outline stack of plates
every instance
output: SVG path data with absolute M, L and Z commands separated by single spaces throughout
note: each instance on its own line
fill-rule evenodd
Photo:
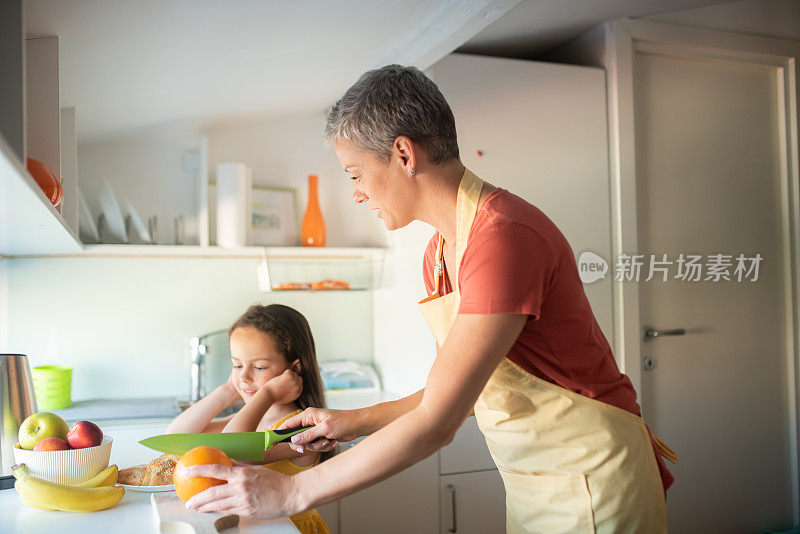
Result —
M 121 208 L 108 180 L 104 177 L 101 182 L 97 198 L 100 209 L 99 219 L 94 218 L 82 193 L 79 190 L 79 236 L 84 243 L 131 243 L 148 244 L 152 243 L 150 233 L 131 202 L 123 199 Z

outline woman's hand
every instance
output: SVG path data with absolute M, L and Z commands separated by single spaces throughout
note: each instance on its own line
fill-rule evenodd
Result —
M 306 449 L 311 451 L 326 452 L 333 450 L 340 441 L 349 441 L 366 434 L 362 427 L 362 418 L 359 410 L 343 410 L 308 408 L 301 413 L 286 420 L 278 429 L 294 428 L 313 425 L 313 427 L 292 437 L 289 446 L 297 452 L 304 453 Z
M 264 384 L 261 388 L 268 390 L 271 403 L 287 404 L 296 400 L 302 392 L 303 386 L 302 377 L 296 373 L 291 368 L 286 370 L 282 373 L 274 377 Z
M 214 486 L 192 497 L 186 504 L 186 508 L 204 512 L 213 512 L 246 516 L 255 516 L 270 519 L 288 516 L 300 511 L 300 506 L 292 502 L 295 494 L 291 476 L 285 475 L 260 466 L 250 466 L 234 461 L 234 467 L 215 464 L 197 465 L 187 468 L 186 475 L 193 476 L 209 477 L 227 481 L 227 484 Z

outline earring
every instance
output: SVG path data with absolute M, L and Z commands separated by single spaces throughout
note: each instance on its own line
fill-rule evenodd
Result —
M 412 177 L 413 177 L 415 173 L 415 170 L 412 166 L 410 169 L 410 172 L 409 176 Z

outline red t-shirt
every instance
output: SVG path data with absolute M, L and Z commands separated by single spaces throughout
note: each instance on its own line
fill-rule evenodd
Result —
M 609 344 L 596 320 L 582 286 L 573 252 L 567 240 L 553 222 L 539 209 L 508 191 L 498 188 L 487 196 L 476 215 L 459 270 L 460 304 L 458 314 L 524 314 L 531 316 L 506 357 L 535 376 L 574 392 L 642 416 L 630 378 L 619 371 Z M 430 240 L 424 255 L 423 275 L 428 294 L 434 290 L 433 267 L 439 236 L 437 232 Z M 656 449 L 656 457 L 665 491 L 674 480 Z M 447 275 L 442 278 L 444 295 L 452 291 Z

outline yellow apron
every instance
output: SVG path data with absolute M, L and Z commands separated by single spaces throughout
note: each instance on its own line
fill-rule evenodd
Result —
M 311 509 L 291 516 L 290 519 L 301 534 L 330 534 L 328 527 L 316 509 Z M 293 476 L 307 469 L 314 467 L 318 462 L 306 467 L 296 465 L 288 459 L 284 459 L 276 462 L 265 464 L 262 466 L 287 475 Z M 275 430 L 289 418 L 302 412 L 300 410 L 296 410 L 275 422 L 270 428 L 270 430 Z
M 650 437 L 642 418 L 622 409 L 575 393 L 532 375 L 505 357 L 493 373 L 475 404 L 475 416 L 506 487 L 507 533 L 666 533 L 666 513 L 663 488 Z M 434 270 L 435 289 L 432 295 L 420 302 L 420 307 L 439 345 L 443 344 L 456 317 L 460 299 L 458 272 L 477 209 L 483 182 L 468 170 L 464 171 L 457 195 L 457 224 L 455 265 L 453 291 L 441 297 L 440 285 L 443 238 L 439 239 Z

